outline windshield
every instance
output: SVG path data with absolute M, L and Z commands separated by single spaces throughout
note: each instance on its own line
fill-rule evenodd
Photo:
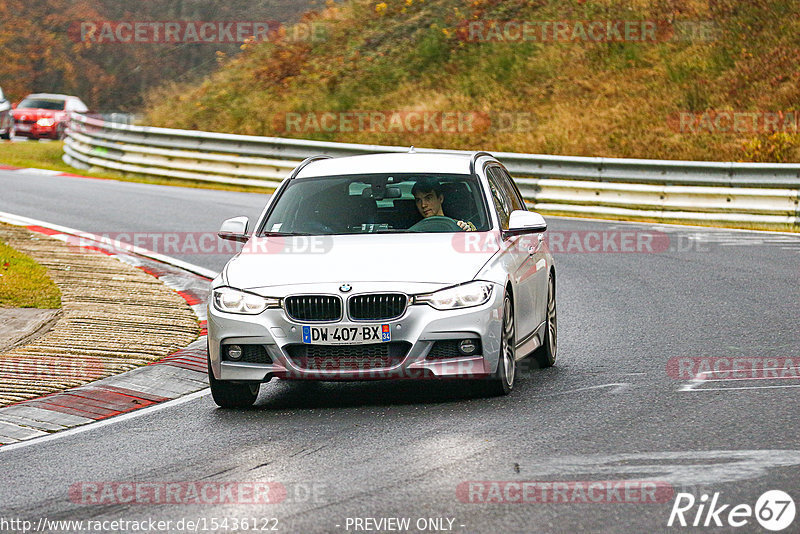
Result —
M 54 110 L 63 110 L 65 106 L 65 100 L 56 99 L 26 98 L 18 106 L 18 108 Z
M 259 234 L 323 234 L 403 233 L 414 232 L 460 232 L 464 226 L 474 230 L 485 231 L 490 229 L 483 195 L 476 177 L 460 174 L 369 174 L 293 179 L 271 208 Z M 421 206 L 423 196 L 428 198 L 424 202 L 434 202 L 432 211 L 428 204 Z M 425 210 L 427 218 L 420 212 Z

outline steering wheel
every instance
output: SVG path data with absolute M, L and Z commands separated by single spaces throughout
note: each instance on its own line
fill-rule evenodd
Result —
M 463 231 L 463 230 L 454 219 L 444 216 L 431 216 L 418 222 L 409 228 L 409 231 L 418 232 L 442 232 Z

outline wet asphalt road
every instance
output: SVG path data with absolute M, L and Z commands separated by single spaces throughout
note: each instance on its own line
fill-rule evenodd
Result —
M 0 517 L 57 520 L 170 520 L 169 532 L 187 532 L 186 521 L 199 519 L 198 531 L 217 525 L 216 531 L 233 531 L 233 519 L 251 518 L 247 528 L 240 522 L 238 532 L 366 532 L 395 524 L 365 521 L 407 517 L 410 532 L 658 532 L 669 531 L 766 532 L 752 516 L 744 526 L 723 528 L 667 528 L 677 493 L 719 495 L 719 504 L 755 504 L 762 492 L 783 489 L 800 505 L 800 423 L 797 418 L 800 382 L 788 367 L 779 378 L 702 381 L 676 371 L 688 358 L 753 360 L 751 365 L 800 365 L 800 237 L 550 218 L 550 232 L 574 246 L 555 254 L 558 277 L 559 353 L 555 368 L 540 371 L 527 365 L 512 396 L 488 399 L 456 382 L 291 383 L 275 381 L 263 386 L 256 407 L 245 411 L 218 410 L 209 395 L 47 442 L 1 452 Z M 267 197 L 260 195 L 43 176 L 0 171 L 0 210 L 92 232 L 215 232 L 223 219 L 241 214 L 256 218 Z M 285 500 L 274 504 L 206 504 L 90 503 L 93 489 L 86 482 L 278 482 L 287 490 Z M 655 252 L 582 252 L 588 231 L 609 238 L 616 232 L 654 232 L 667 246 Z M 595 502 L 574 493 L 591 481 L 654 482 L 663 489 L 645 503 L 632 494 L 615 502 Z M 530 502 L 481 503 L 479 499 L 514 500 L 515 493 L 502 495 L 507 482 L 528 482 L 547 488 L 562 481 L 583 482 L 560 496 L 532 492 Z M 183 253 L 180 259 L 215 270 L 224 265 L 225 255 Z M 800 532 L 799 518 L 783 532 Z M 693 522 L 697 505 L 685 517 Z

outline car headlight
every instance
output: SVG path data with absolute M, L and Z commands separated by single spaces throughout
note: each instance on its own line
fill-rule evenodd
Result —
M 52 118 L 41 118 L 37 120 L 37 124 L 40 126 L 47 127 L 53 126 L 55 124 L 55 120 Z
M 447 310 L 477 306 L 484 304 L 489 300 L 492 294 L 493 288 L 492 284 L 480 281 L 476 281 L 427 294 L 415 295 L 414 303 L 427 304 L 438 310 Z
M 223 312 L 231 313 L 256 315 L 271 307 L 279 307 L 280 303 L 279 299 L 275 298 L 268 298 L 227 287 L 214 289 L 213 294 L 213 302 L 216 309 Z

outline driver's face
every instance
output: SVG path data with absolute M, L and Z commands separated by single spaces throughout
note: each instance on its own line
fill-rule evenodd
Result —
M 433 216 L 443 216 L 442 205 L 444 196 L 442 195 L 437 196 L 435 192 L 431 191 L 427 192 L 419 192 L 414 195 L 417 209 L 424 219 Z

